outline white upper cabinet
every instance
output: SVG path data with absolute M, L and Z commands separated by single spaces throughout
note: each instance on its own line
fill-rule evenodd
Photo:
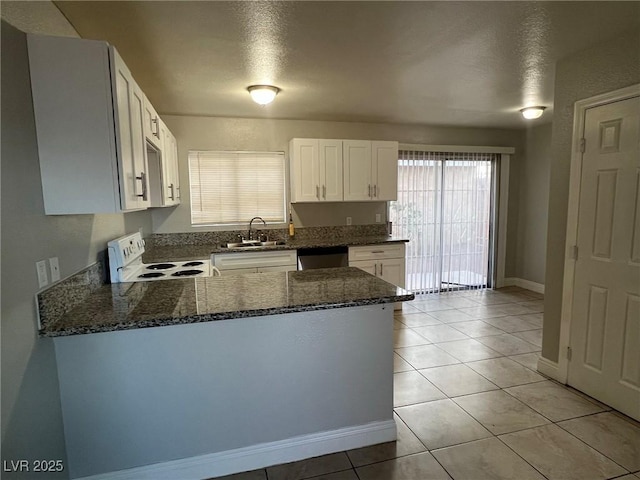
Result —
M 398 142 L 388 141 L 304 139 L 293 139 L 290 143 L 291 202 L 354 201 L 382 201 L 395 200 L 397 196 L 397 176 Z
M 164 206 L 176 205 L 180 203 L 180 188 L 178 170 L 177 145 L 176 139 L 164 123 L 160 119 L 162 142 L 162 182 Z
M 290 160 L 291 202 L 304 202 L 343 201 L 343 187 L 342 140 L 293 139 L 289 146 Z
M 112 213 L 143 209 L 149 206 L 148 166 L 146 153 L 144 127 L 144 95 L 115 49 L 104 42 L 74 38 L 28 35 L 29 60 L 45 213 L 56 214 Z
M 349 201 L 354 201 L 371 200 L 373 189 L 371 150 L 371 142 L 364 140 L 343 140 L 343 147 L 344 175 L 344 200 Z
M 398 142 L 392 141 L 371 141 L 372 165 L 373 200 L 388 201 L 397 200 L 398 153 Z
M 162 140 L 160 130 L 160 118 L 155 109 L 145 95 L 144 110 L 144 131 L 146 140 L 157 148 L 161 148 Z
M 398 142 L 390 141 L 375 141 L 345 140 L 343 144 L 344 156 L 344 200 L 357 201 L 388 201 L 397 199 L 397 178 Z

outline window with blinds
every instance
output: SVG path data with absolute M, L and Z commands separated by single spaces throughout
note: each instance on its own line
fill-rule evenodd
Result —
M 286 223 L 285 174 L 285 157 L 283 152 L 234 152 L 212 151 L 189 151 L 190 192 L 191 196 L 191 225 L 225 225 L 246 224 L 252 217 L 260 216 L 268 223 Z

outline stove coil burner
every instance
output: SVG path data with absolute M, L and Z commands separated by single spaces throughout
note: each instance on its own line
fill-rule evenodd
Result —
M 155 278 L 165 276 L 165 274 L 160 272 L 152 272 L 148 273 L 145 273 L 138 276 L 138 278 Z
M 169 263 L 168 263 L 159 263 L 161 264 L 156 264 L 148 265 L 146 268 L 150 270 L 164 270 L 173 268 L 177 265 Z
M 183 263 L 183 267 L 192 267 L 199 266 L 204 264 L 204 262 L 200 261 L 191 261 L 193 262 L 188 262 L 184 264 Z
M 171 276 L 178 277 L 187 276 L 191 276 L 203 273 L 203 271 L 201 270 L 197 270 L 193 269 L 195 270 L 184 270 L 173 273 Z

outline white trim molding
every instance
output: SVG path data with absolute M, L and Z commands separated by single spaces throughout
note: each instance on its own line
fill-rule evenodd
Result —
M 558 360 L 558 376 L 557 380 L 565 384 L 568 383 L 569 367 L 569 361 L 564 353 L 570 345 L 575 267 L 576 260 L 573 255 L 574 247 L 577 243 L 578 231 L 578 219 L 580 192 L 581 170 L 583 153 L 581 151 L 581 140 L 584 134 L 586 112 L 588 109 L 638 96 L 640 95 L 640 83 L 625 88 L 577 101 L 574 106 L 574 117 L 568 203 L 567 228 L 566 233 L 564 269 Z
M 542 374 L 553 379 L 564 383 L 560 378 L 558 367 L 558 363 L 550 360 L 543 357 L 539 357 L 537 364 L 537 370 Z
M 537 293 L 544 294 L 545 287 L 544 284 L 539 283 L 524 279 L 515 277 L 508 277 L 504 279 L 504 286 L 517 286 Z
M 396 440 L 397 436 L 395 420 L 391 419 L 345 428 L 299 436 L 283 440 L 259 444 L 227 451 L 203 455 L 123 470 L 84 477 L 80 480 L 172 480 L 178 478 L 185 480 L 215 477 L 262 468 L 269 466 L 385 442 Z

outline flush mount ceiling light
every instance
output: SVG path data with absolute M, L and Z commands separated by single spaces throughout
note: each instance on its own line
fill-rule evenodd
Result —
M 525 119 L 535 119 L 541 117 L 546 107 L 542 106 L 534 106 L 532 107 L 527 107 L 520 110 L 520 111 Z
M 257 103 L 261 105 L 266 105 L 272 102 L 280 89 L 274 86 L 266 85 L 254 85 L 247 88 L 253 100 Z

